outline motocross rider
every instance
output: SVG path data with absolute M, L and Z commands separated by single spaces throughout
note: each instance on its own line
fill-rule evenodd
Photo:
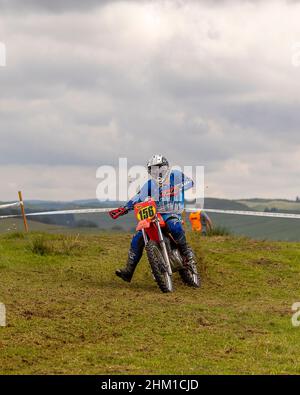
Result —
M 170 170 L 168 160 L 161 155 L 156 154 L 151 157 L 147 164 L 147 167 L 150 177 L 137 194 L 122 207 L 108 212 L 113 219 L 125 214 L 134 209 L 134 204 L 145 201 L 149 197 L 156 201 L 157 210 L 162 216 L 166 224 L 168 230 L 177 244 L 180 252 L 183 256 L 187 265 L 196 263 L 193 252 L 187 243 L 185 233 L 182 224 L 182 219 L 181 215 L 184 208 L 184 191 L 193 187 L 193 181 L 182 173 L 180 170 Z M 132 239 L 125 268 L 116 271 L 116 275 L 125 281 L 130 282 L 133 276 L 135 269 L 143 254 L 144 242 L 142 231 L 137 231 Z

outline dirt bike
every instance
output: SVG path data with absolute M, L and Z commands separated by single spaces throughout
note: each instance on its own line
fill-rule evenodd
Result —
M 156 202 L 150 198 L 147 202 L 134 204 L 134 212 L 138 222 L 136 229 L 137 231 L 141 230 L 143 235 L 147 256 L 154 278 L 162 292 L 173 292 L 172 274 L 178 271 L 183 282 L 187 285 L 193 287 L 200 287 L 200 277 L 198 274 L 196 265 L 187 263 L 185 258 L 180 254 L 175 241 L 167 230 L 166 224 L 161 215 L 157 211 Z

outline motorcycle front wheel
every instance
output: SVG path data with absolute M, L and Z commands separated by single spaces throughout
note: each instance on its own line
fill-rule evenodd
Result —
M 152 240 L 149 240 L 145 247 L 149 263 L 151 267 L 152 273 L 161 291 L 165 293 L 172 292 L 173 290 L 172 278 L 167 271 L 164 259 L 162 252 L 158 243 Z

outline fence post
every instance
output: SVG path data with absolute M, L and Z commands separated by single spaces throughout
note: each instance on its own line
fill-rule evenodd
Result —
M 28 226 L 27 220 L 25 212 L 24 204 L 22 196 L 22 192 L 20 191 L 18 192 L 19 198 L 21 211 L 23 219 L 24 224 L 25 232 L 28 232 L 29 231 Z

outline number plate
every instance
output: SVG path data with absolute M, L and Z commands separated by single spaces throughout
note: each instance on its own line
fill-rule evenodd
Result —
M 154 200 L 150 199 L 150 200 L 136 204 L 134 208 L 135 215 L 138 221 L 149 220 L 150 220 L 155 217 L 157 213 L 156 204 Z
M 155 215 L 156 213 L 156 208 L 154 205 L 150 205 L 145 207 L 144 207 L 138 210 L 137 215 L 137 219 L 141 221 L 142 220 L 148 219 L 152 219 Z

